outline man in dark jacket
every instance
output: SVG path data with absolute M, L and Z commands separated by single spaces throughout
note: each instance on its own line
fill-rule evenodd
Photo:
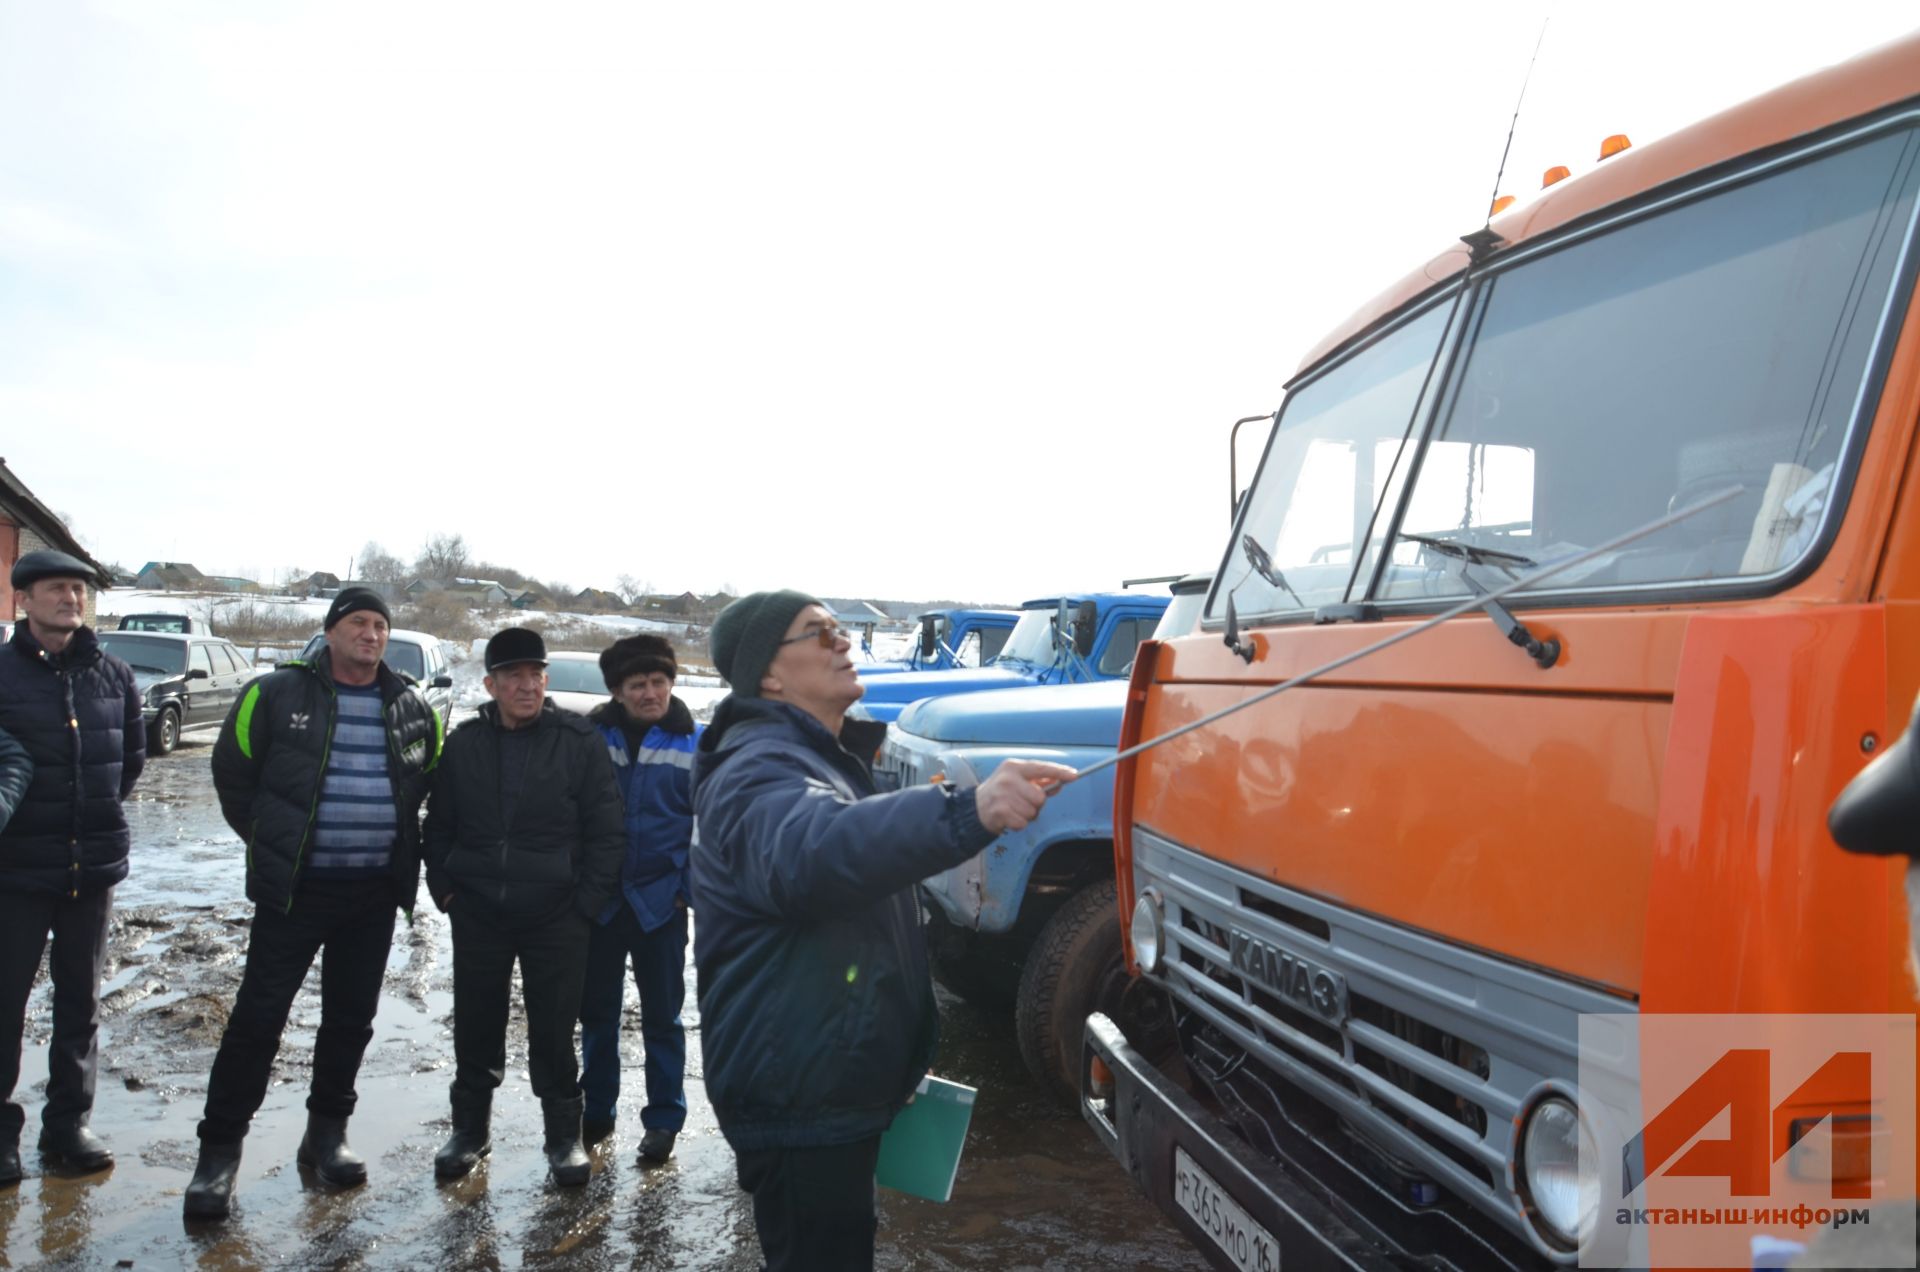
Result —
M 580 1140 L 583 1105 L 573 1042 L 593 920 L 615 900 L 625 841 L 621 801 L 605 745 L 590 722 L 545 701 L 546 651 L 538 632 L 512 627 L 495 634 L 485 647 L 486 688 L 493 701 L 452 732 L 431 788 L 425 847 L 430 895 L 452 917 L 456 1072 L 451 1092 L 453 1132 L 435 1158 L 439 1178 L 464 1177 L 489 1150 L 491 1096 L 503 1079 L 512 969 L 519 960 L 527 1022 L 531 1086 L 542 1102 L 546 1152 L 555 1182 L 565 1185 L 585 1184 L 591 1167 Z
M 869 766 L 885 727 L 844 717 L 863 690 L 850 656 L 851 642 L 820 603 L 801 592 L 781 591 L 745 596 L 724 610 L 711 631 L 711 655 L 732 689 L 700 741 L 694 780 L 697 831 L 691 874 L 705 1084 L 720 1125 L 736 1154 L 739 1183 L 752 1194 L 758 1234 L 770 1269 L 871 1269 L 875 1234 L 874 1173 L 882 1134 L 927 1071 L 937 1039 L 937 1018 L 914 884 L 971 857 L 1002 832 L 1023 828 L 1045 803 L 1045 786 L 1073 776 L 1063 765 L 1008 760 L 978 787 L 928 786 L 877 795 Z
M 323 950 L 321 1024 L 315 1038 L 307 1129 L 296 1158 L 329 1184 L 351 1187 L 366 1180 L 365 1162 L 346 1145 L 346 1124 L 356 1105 L 355 1078 L 369 1043 L 398 908 L 412 912 L 421 859 L 419 810 L 440 746 L 440 720 L 422 694 L 383 663 L 390 617 L 383 599 L 368 588 L 347 588 L 336 596 L 325 619 L 325 646 L 310 663 L 295 661 L 249 684 L 226 719 L 214 749 L 211 771 L 224 818 L 247 847 L 246 893 L 256 906 L 241 984 L 209 1078 L 197 1168 L 184 1196 L 184 1214 L 198 1220 L 228 1215 L 244 1136 L 266 1093 L 288 1013 L 316 955 Z
M 677 675 L 676 650 L 664 637 L 643 633 L 618 640 L 599 656 L 603 677 L 613 697 L 589 715 L 604 737 L 625 807 L 626 853 L 620 872 L 620 893 L 598 917 L 591 936 L 581 1015 L 582 1090 L 586 1100 L 582 1134 L 589 1145 L 612 1133 L 620 1086 L 620 1024 L 629 955 L 640 1001 L 647 1098 L 641 1113 L 643 1134 L 639 1150 L 642 1163 L 665 1162 L 685 1121 L 683 1009 L 688 926 L 686 869 L 692 832 L 691 769 L 700 730 L 685 703 L 672 692 Z
M 0 1071 L 0 1187 L 22 1178 L 19 1144 L 25 1111 L 11 1098 L 20 1073 L 26 1004 L 51 932 L 52 1034 L 40 1150 L 45 1161 L 82 1172 L 110 1167 L 113 1155 L 88 1126 L 95 1093 L 100 979 L 104 965 L 113 887 L 127 876 L 129 833 L 122 806 L 144 766 L 145 752 L 140 693 L 128 664 L 100 649 L 93 630 L 84 625 L 88 586 L 96 581 L 92 567 L 67 553 L 43 550 L 22 554 L 12 570 L 15 606 L 26 615 L 0 653 L 0 724 L 32 758 L 32 779 L 0 838 Z

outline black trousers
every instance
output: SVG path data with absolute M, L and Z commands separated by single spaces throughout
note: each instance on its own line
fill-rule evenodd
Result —
M 243 978 L 210 1075 L 204 1115 L 197 1132 L 202 1140 L 219 1143 L 239 1142 L 264 1099 L 290 1009 L 316 955 L 321 953 L 321 1022 L 315 1041 L 308 1111 L 328 1117 L 351 1117 L 357 1101 L 354 1080 L 370 1039 L 392 939 L 396 912 L 391 882 L 383 879 L 336 883 L 304 881 L 297 891 L 290 912 L 257 906 L 250 934 Z
M 878 1136 L 850 1144 L 819 1148 L 795 1148 L 736 1151 L 737 1176 L 741 1187 L 752 1195 L 756 1227 L 769 1272 L 872 1272 L 877 1224 L 874 1174 L 880 1145 Z
M 590 921 L 571 907 L 556 916 L 518 925 L 483 909 L 465 895 L 457 895 L 449 912 L 453 936 L 455 1077 L 452 1092 L 455 1103 L 485 1103 L 504 1078 L 512 974 L 515 961 L 519 960 L 528 1033 L 530 1081 L 534 1094 L 543 1100 L 573 1099 L 580 1094 L 574 1036 L 586 971 Z
M 11 1098 L 20 1076 L 26 1008 L 36 975 L 51 934 L 52 1030 L 47 1097 L 41 1121 L 51 1128 L 86 1122 L 94 1103 L 98 1053 L 99 993 L 112 905 L 112 889 L 78 898 L 0 891 L 0 1140 L 17 1141 L 24 1122 L 24 1109 Z

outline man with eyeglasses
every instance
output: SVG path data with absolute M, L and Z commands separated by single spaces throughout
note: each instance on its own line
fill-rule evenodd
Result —
M 871 1269 L 876 1226 L 873 1178 L 880 1138 L 931 1064 L 939 1029 L 914 884 L 969 859 L 1003 832 L 1024 828 L 1045 803 L 1048 787 L 1074 776 L 1064 765 L 1008 760 L 976 788 L 940 784 L 878 794 L 869 766 L 885 726 L 846 717 L 864 690 L 850 658 L 851 642 L 819 600 L 798 591 L 774 591 L 740 597 L 719 616 L 709 638 L 714 663 L 731 688 L 700 741 L 694 771 L 695 840 L 690 866 L 705 1084 L 721 1128 L 735 1152 L 739 1182 L 750 1194 L 768 1269 Z

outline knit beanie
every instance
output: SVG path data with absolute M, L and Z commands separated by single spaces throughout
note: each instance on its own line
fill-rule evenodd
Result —
M 757 698 L 760 694 L 760 683 L 793 619 L 805 606 L 822 604 L 814 596 L 784 588 L 776 591 L 758 592 L 737 599 L 723 610 L 712 625 L 709 641 L 711 657 L 717 670 L 739 698 Z
M 376 591 L 362 587 L 349 587 L 340 591 L 334 598 L 329 608 L 323 626 L 328 631 L 347 615 L 357 611 L 372 610 L 391 623 L 391 616 L 386 602 Z
M 671 679 L 677 679 L 677 660 L 673 646 L 666 638 L 653 634 L 643 633 L 619 639 L 599 655 L 599 665 L 609 692 L 617 693 L 624 682 L 632 676 L 661 672 Z

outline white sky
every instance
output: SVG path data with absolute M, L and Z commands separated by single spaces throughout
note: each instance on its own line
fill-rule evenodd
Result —
M 551 5 L 0 1 L 0 456 L 105 559 L 187 559 L 207 571 L 269 577 L 288 565 L 341 572 L 368 538 L 408 558 L 435 531 L 463 533 L 476 556 L 583 587 L 629 573 L 663 590 L 797 586 L 825 594 L 1007 600 L 1213 566 L 1226 533 L 1228 425 L 1272 408 L 1308 346 L 1367 298 L 1480 221 L 1540 18 L 1551 15 L 1503 189 L 1524 194 L 1553 162 L 1588 168 L 1607 132 L 1644 143 L 1761 90 L 1920 26 L 1912 3 L 1827 3 L 1764 21 L 1750 4 L 1367 5 L 1114 3 Z

